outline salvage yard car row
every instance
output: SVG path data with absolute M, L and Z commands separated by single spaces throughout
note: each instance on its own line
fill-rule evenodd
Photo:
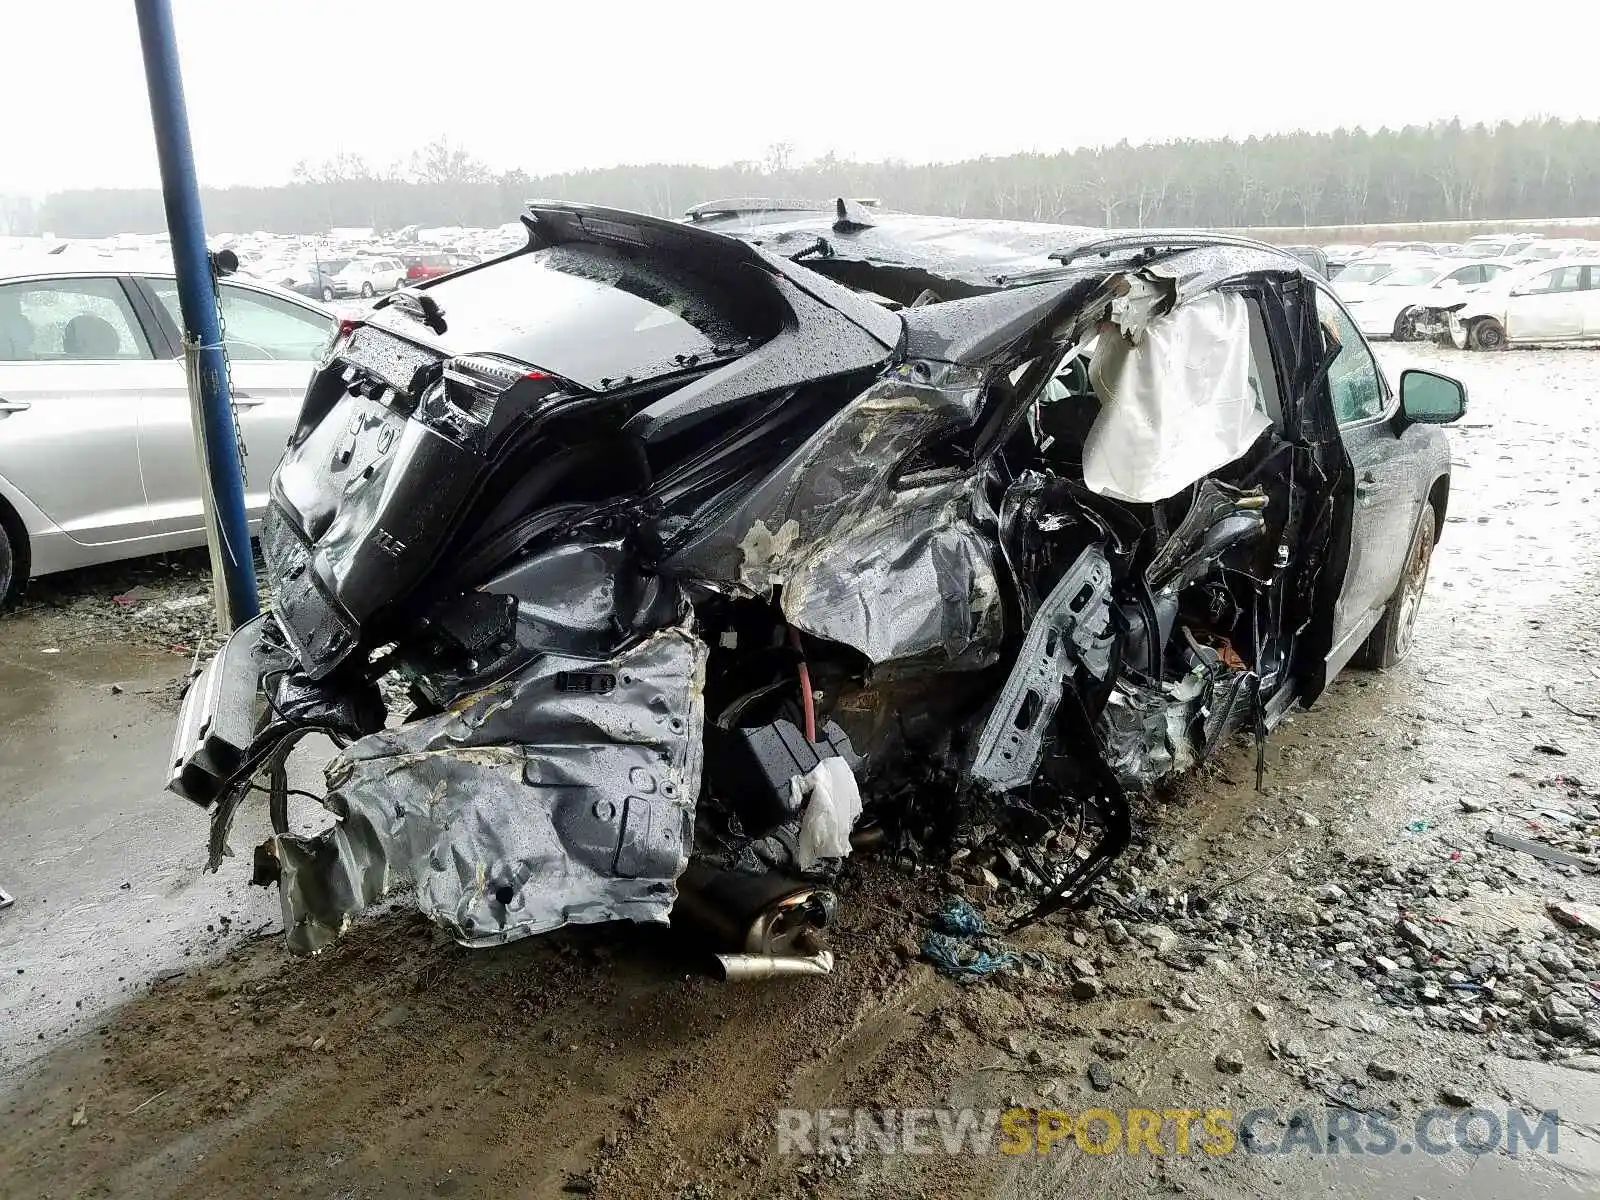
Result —
M 1425 338 L 1461 349 L 1492 350 L 1515 344 L 1536 345 L 1600 340 L 1600 251 L 1586 243 L 1540 239 L 1527 241 L 1513 257 L 1510 243 L 1489 241 L 1481 245 L 1508 253 L 1476 255 L 1470 253 L 1441 255 L 1431 248 L 1419 253 L 1415 244 L 1368 249 L 1331 270 L 1333 286 L 1366 336 L 1404 341 Z

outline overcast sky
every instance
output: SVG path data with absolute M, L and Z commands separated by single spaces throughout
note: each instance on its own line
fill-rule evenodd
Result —
M 354 151 L 383 166 L 444 133 L 499 170 L 519 166 L 533 174 L 626 162 L 755 160 L 773 142 L 792 142 L 800 159 L 820 154 L 924 161 L 1131 141 L 1421 122 L 1455 116 L 1471 121 L 1534 116 L 1599 117 L 1600 5 L 1560 0 L 1481 6 L 1488 22 L 1471 19 L 1474 1 L 1326 0 L 1313 5 L 1145 0 L 1141 3 L 885 0 L 783 4 L 590 0 L 173 0 L 198 168 L 206 185 L 283 182 L 298 161 Z M 158 179 L 131 0 L 2 0 L 5 61 L 0 73 L 0 191 L 36 193 L 70 187 L 155 185 Z

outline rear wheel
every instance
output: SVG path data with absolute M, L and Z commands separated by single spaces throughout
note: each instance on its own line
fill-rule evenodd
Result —
M 1470 346 L 1474 349 L 1482 351 L 1498 350 L 1504 347 L 1506 341 L 1504 328 L 1498 320 L 1488 317 L 1479 319 L 1469 328 L 1468 339 Z
M 13 544 L 11 534 L 5 521 L 0 520 L 0 610 L 7 608 L 20 592 L 23 581 L 17 577 L 24 573 L 19 570 L 17 549 Z
M 1383 617 L 1372 631 L 1359 656 L 1360 665 L 1376 669 L 1387 669 L 1401 662 L 1411 649 L 1417 616 L 1425 587 L 1436 535 L 1436 512 L 1430 503 L 1424 508 L 1401 574 Z
M 331 286 L 324 286 L 322 289 L 322 298 L 324 302 L 332 302 L 335 298 L 335 292 Z
M 374 296 L 374 290 L 372 282 L 368 281 L 361 284 L 360 295 L 364 298 L 370 298 Z

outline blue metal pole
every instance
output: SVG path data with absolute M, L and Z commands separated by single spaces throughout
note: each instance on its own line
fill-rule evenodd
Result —
M 206 243 L 173 21 L 169 0 L 134 0 L 162 182 L 162 188 L 187 349 L 193 360 L 189 386 L 199 394 L 190 398 L 200 417 L 197 433 L 216 534 L 212 542 L 213 569 L 221 576 L 228 620 L 234 627 L 257 616 L 259 605 L 245 506 L 242 473 L 211 263 Z

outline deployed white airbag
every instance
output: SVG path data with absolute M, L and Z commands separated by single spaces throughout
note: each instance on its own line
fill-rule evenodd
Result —
M 1085 441 L 1083 459 L 1085 483 L 1094 492 L 1130 502 L 1160 501 L 1241 456 L 1270 424 L 1252 385 L 1249 314 L 1246 301 L 1238 295 L 1213 292 L 1181 305 L 1135 330 L 1136 343 L 1113 328 L 1101 328 L 1088 371 L 1102 408 Z

